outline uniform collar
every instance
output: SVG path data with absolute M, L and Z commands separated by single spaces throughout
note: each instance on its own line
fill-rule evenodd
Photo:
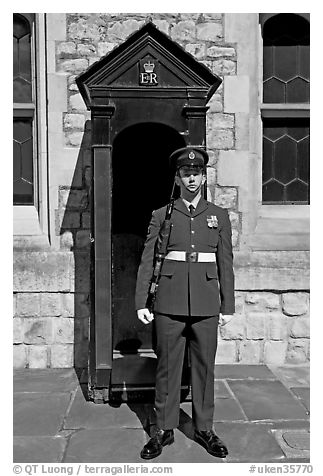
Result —
M 186 215 L 190 217 L 191 217 L 191 215 L 189 211 L 182 198 L 178 198 L 175 202 L 174 204 L 174 208 Z M 208 208 L 208 202 L 202 197 L 201 197 L 194 212 L 192 216 L 194 217 L 198 215 L 204 211 Z
M 189 210 L 189 206 L 192 205 L 193 205 L 194 209 L 196 209 L 199 202 L 202 197 L 200 196 L 202 195 L 198 195 L 190 202 L 189 202 L 183 198 L 182 199 L 188 210 Z

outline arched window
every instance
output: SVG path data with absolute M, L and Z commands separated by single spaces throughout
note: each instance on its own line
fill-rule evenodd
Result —
M 13 16 L 13 127 L 13 195 L 14 205 L 35 205 L 35 182 L 34 178 L 35 172 L 34 160 L 35 150 L 35 87 L 33 79 L 34 75 L 33 44 L 33 40 L 34 14 L 15 14 Z
M 309 46 L 310 40 L 309 21 L 303 15 L 282 13 L 284 14 L 261 14 L 263 41 L 263 100 L 262 107 L 263 131 L 263 175 L 262 200 L 264 204 L 309 204 L 309 91 L 310 69 Z

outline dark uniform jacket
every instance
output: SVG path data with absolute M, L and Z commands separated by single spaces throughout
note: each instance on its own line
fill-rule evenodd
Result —
M 234 314 L 234 286 L 231 226 L 227 211 L 201 198 L 192 216 L 183 201 L 180 197 L 175 202 L 171 220 L 172 225 L 168 247 L 168 251 L 205 252 L 216 254 L 216 263 L 212 262 L 205 263 L 165 260 L 162 269 L 154 309 L 158 313 L 174 315 L 197 316 L 210 316 L 220 314 Z M 161 226 L 165 218 L 166 206 L 153 212 L 137 277 L 136 296 L 136 309 L 146 308 L 146 301 L 153 268 L 154 246 Z M 213 227 L 208 226 L 208 222 L 213 218 Z

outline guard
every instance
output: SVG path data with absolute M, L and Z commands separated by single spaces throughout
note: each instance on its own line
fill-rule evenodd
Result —
M 213 430 L 214 392 L 214 364 L 217 345 L 217 335 L 218 325 L 224 325 L 231 319 L 234 312 L 234 283 L 231 226 L 227 211 L 205 200 L 200 192 L 206 180 L 207 151 L 198 147 L 189 146 L 177 150 L 171 154 L 170 159 L 176 171 L 175 182 L 180 188 L 180 197 L 174 202 L 170 219 L 171 225 L 167 243 L 167 251 L 160 272 L 153 312 L 146 303 L 155 259 L 154 253 L 157 238 L 165 220 L 167 205 L 153 212 L 137 278 L 136 295 L 136 306 L 138 318 L 145 324 L 149 324 L 155 318 L 157 343 L 156 348 L 157 360 L 155 406 L 157 421 L 157 429 L 155 434 L 144 447 L 140 454 L 143 459 L 152 459 L 161 454 L 163 447 L 174 442 L 174 429 L 179 425 L 180 395 L 180 386 L 186 341 L 188 338 L 191 364 L 192 406 L 192 418 L 195 431 L 194 438 L 213 456 L 225 458 L 228 453 L 226 446 Z

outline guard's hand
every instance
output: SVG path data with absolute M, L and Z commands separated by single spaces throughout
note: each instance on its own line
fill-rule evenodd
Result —
M 220 326 L 224 326 L 229 322 L 230 322 L 233 317 L 233 315 L 224 315 L 220 313 L 219 318 L 219 324 Z
M 139 320 L 145 324 L 149 324 L 154 318 L 154 315 L 146 308 L 141 309 L 137 310 L 137 316 Z

